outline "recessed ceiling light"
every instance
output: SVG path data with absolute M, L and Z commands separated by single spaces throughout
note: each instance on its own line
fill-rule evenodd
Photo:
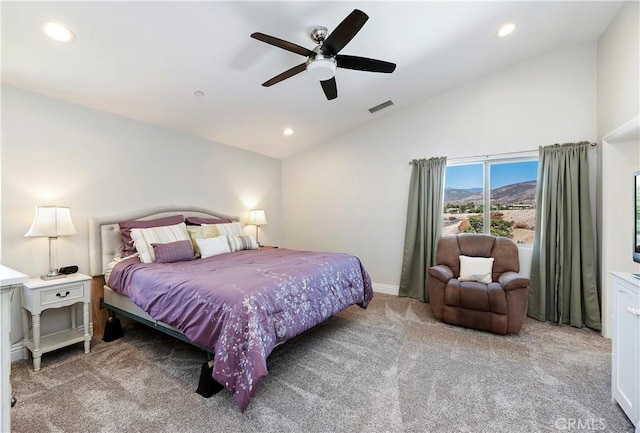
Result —
M 503 25 L 498 31 L 496 35 L 499 37 L 504 37 L 510 34 L 515 30 L 516 26 L 516 25 L 512 23 L 508 23 L 504 25 Z
M 52 22 L 48 22 L 43 25 L 43 30 L 46 35 L 55 40 L 61 42 L 71 42 L 75 41 L 75 34 L 70 30 L 64 26 L 60 24 Z
M 283 130 L 283 134 L 286 136 L 289 136 L 294 134 L 294 130 L 290 128 L 287 128 Z
M 194 93 L 193 93 L 195 97 L 202 97 L 206 94 L 202 91 L 194 91 Z

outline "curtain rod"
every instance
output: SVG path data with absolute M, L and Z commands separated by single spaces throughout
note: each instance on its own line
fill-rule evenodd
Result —
M 469 156 L 453 158 L 447 158 L 447 162 L 451 161 L 464 160 L 471 160 L 483 158 L 488 159 L 491 157 L 504 156 L 507 158 L 512 155 L 522 154 L 527 153 L 531 154 L 539 150 L 528 150 L 526 151 L 519 151 L 500 154 L 492 154 Z M 593 147 L 597 146 L 597 142 L 589 142 L 589 146 Z M 413 163 L 413 161 L 409 161 L 409 165 Z M 558 146 L 557 142 L 554 146 Z

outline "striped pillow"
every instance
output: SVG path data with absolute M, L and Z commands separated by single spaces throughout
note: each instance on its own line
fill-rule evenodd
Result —
M 242 236 L 227 236 L 228 241 L 231 252 L 242 250 L 259 249 L 256 240 L 251 236 L 244 235 Z
M 148 228 L 131 228 L 131 237 L 134 241 L 134 245 L 139 255 L 140 260 L 144 263 L 152 263 L 156 260 L 153 248 L 151 244 L 154 243 L 158 244 L 169 243 L 184 240 L 190 240 L 190 238 L 185 223 L 183 223 L 168 226 Z
M 222 235 L 212 238 L 196 239 L 196 243 L 197 243 L 201 254 L 201 258 L 205 259 L 206 258 L 217 255 L 231 252 L 226 236 Z
M 184 216 L 182 215 L 177 215 L 151 220 L 142 220 L 124 221 L 118 223 L 122 236 L 124 248 L 123 257 L 129 256 L 135 254 L 136 250 L 131 237 L 130 231 L 134 228 L 138 229 L 172 225 L 185 221 Z
M 245 236 L 246 234 L 243 227 L 242 223 L 238 222 L 232 222 L 234 223 L 220 224 L 215 224 L 216 229 L 220 235 L 235 236 Z M 211 226 L 207 224 L 204 224 L 200 227 L 206 227 Z
M 156 259 L 156 263 L 169 263 L 192 260 L 196 258 L 193 250 L 193 246 L 190 240 L 183 240 L 174 242 L 157 244 L 159 243 L 151 243 Z

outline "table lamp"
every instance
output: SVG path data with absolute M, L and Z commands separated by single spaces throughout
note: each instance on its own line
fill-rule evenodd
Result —
M 260 246 L 258 238 L 258 230 L 261 225 L 266 225 L 267 222 L 264 210 L 252 210 L 249 215 L 248 224 L 256 226 L 256 243 Z
M 47 280 L 66 277 L 66 275 L 59 273 L 56 264 L 56 241 L 59 236 L 63 236 L 72 235 L 77 233 L 72 221 L 69 207 L 49 206 L 37 206 L 33 222 L 25 237 L 48 237 L 49 243 L 49 269 L 46 275 L 41 276 L 42 280 Z

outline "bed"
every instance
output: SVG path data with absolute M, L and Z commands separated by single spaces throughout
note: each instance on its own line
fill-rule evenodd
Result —
M 348 254 L 290 250 L 282 248 L 256 248 L 255 241 L 245 234 L 228 231 L 242 226 L 237 218 L 199 207 L 176 208 L 164 207 L 107 217 L 89 219 L 90 272 L 93 277 L 94 330 L 98 333 L 103 329 L 107 311 L 123 314 L 197 346 L 213 355 L 210 376 L 230 392 L 242 413 L 255 394 L 260 380 L 267 375 L 266 359 L 275 347 L 313 327 L 352 304 L 366 308 L 373 295 L 370 278 L 357 257 Z M 156 257 L 145 257 L 146 236 L 178 230 L 183 233 L 183 225 L 187 227 L 191 236 L 189 245 L 201 246 L 202 259 L 167 260 L 178 246 L 184 250 L 186 241 L 181 238 L 174 242 L 151 242 Z M 118 260 L 131 240 L 123 238 L 123 220 L 144 228 L 130 230 L 140 255 Z M 178 223 L 158 228 L 146 228 L 155 221 L 170 219 L 174 222 L 180 216 L 187 221 L 205 222 L 198 228 Z M 210 255 L 209 246 L 214 237 L 218 245 L 225 239 L 231 250 Z M 204 239 L 193 239 L 193 233 L 203 233 L 213 228 L 217 235 Z

